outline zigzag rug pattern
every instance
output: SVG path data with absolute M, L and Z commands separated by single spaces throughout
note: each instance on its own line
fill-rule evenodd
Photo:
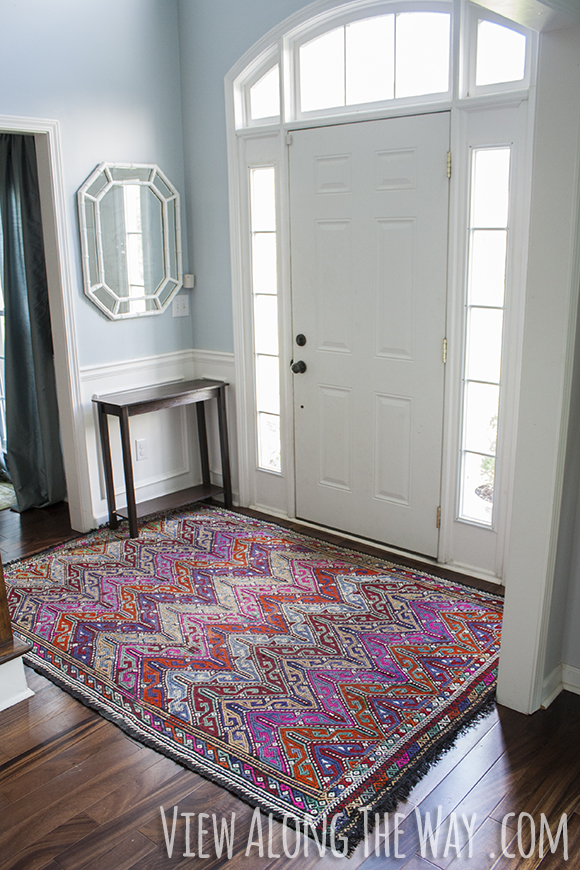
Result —
M 6 569 L 9 604 L 15 629 L 34 644 L 29 663 L 137 738 L 228 789 L 264 812 L 306 820 L 323 836 L 332 822 L 337 834 L 347 838 L 351 852 L 363 835 L 363 808 L 378 811 L 392 810 L 434 758 L 493 698 L 501 623 L 501 599 L 451 582 L 423 575 L 222 509 L 206 508 L 154 518 L 142 525 L 139 539 L 129 539 L 125 530 L 100 530 Z

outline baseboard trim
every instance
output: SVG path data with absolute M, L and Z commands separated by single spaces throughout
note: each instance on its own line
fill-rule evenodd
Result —
M 580 695 L 580 668 L 565 664 L 562 664 L 561 668 L 562 670 L 562 688 Z
M 561 692 L 563 688 L 562 681 L 562 665 L 560 662 L 545 679 L 544 677 L 541 708 L 546 710 Z
M 575 667 L 564 663 L 559 663 L 548 676 L 544 679 L 542 709 L 547 709 L 560 693 L 565 690 L 576 694 L 580 694 L 580 668 Z

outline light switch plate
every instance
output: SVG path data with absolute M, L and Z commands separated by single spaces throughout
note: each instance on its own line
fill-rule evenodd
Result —
M 172 302 L 172 317 L 181 317 L 189 315 L 189 298 L 186 296 L 177 294 L 179 295 L 175 296 Z

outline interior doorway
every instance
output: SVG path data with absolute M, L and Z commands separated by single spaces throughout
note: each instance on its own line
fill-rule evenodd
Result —
M 77 531 L 89 531 L 94 525 L 89 488 L 88 462 L 86 453 L 84 416 L 82 404 L 74 311 L 75 287 L 72 280 L 68 232 L 67 203 L 61 148 L 59 123 L 54 120 L 0 115 L 0 132 L 33 135 L 35 139 L 51 324 L 53 336 L 55 373 L 62 447 L 66 478 L 71 525 Z

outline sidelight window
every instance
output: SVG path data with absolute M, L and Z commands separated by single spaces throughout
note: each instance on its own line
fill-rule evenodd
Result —
M 470 210 L 468 233 L 468 261 L 465 318 L 465 338 L 463 384 L 463 422 L 460 476 L 459 518 L 492 526 L 493 513 L 502 364 L 502 340 L 505 298 L 506 260 L 509 229 L 510 147 L 473 149 L 472 155 Z
M 277 472 L 281 472 L 280 401 L 278 331 L 276 201 L 276 173 L 274 165 L 250 169 L 250 208 L 253 310 L 254 360 L 256 395 L 258 468 Z

